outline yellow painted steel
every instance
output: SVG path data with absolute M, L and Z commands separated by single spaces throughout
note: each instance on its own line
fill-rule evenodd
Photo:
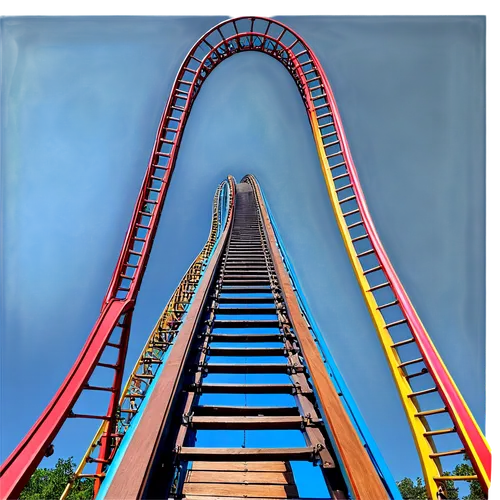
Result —
M 154 344 L 158 343 L 163 334 L 163 330 L 168 330 L 169 323 L 180 321 L 192 300 L 195 291 L 217 239 L 219 229 L 219 197 L 225 181 L 219 185 L 213 200 L 213 212 L 210 233 L 206 244 L 190 266 L 171 297 L 152 331 L 123 389 L 119 403 L 120 415 L 119 421 L 123 428 L 123 421 L 127 419 L 128 412 L 124 414 L 123 409 L 124 402 L 129 398 L 131 388 L 141 381 L 137 376 L 146 359 L 155 359 L 152 355 L 154 348 Z M 99 446 L 99 441 L 109 425 L 109 421 L 103 421 L 96 433 L 82 459 L 74 473 L 72 481 L 68 483 L 59 500 L 65 500 L 70 492 L 75 481 L 82 477 L 84 469 L 92 459 L 92 455 Z M 172 342 L 177 332 L 171 332 L 168 342 Z M 233 196 L 230 188 L 229 195 L 229 204 L 231 207 Z M 127 430 L 131 422 L 129 421 L 123 429 L 123 434 Z M 230 184 L 234 182 L 234 177 L 228 176 Z
M 457 415 L 458 426 L 463 430 L 463 435 L 469 446 L 469 448 L 474 456 L 479 472 L 488 488 L 489 489 L 491 485 L 491 481 L 487 471 L 486 471 L 480 458 L 476 452 L 476 449 L 470 439 L 467 431 L 464 427 L 459 415 Z M 474 425 L 481 436 L 483 436 L 483 433 L 472 414 L 460 391 L 459 390 L 441 357 L 437 349 L 435 349 L 436 355 L 440 362 L 443 369 L 449 377 L 455 391 L 462 402 L 466 410 L 469 414 Z M 433 345 L 428 333 L 422 323 L 414 308 L 415 314 L 422 324 L 423 328 L 431 343 Z M 491 449 L 486 439 L 483 439 L 487 448 L 491 454 Z M 443 390 L 447 390 L 444 387 Z
M 323 143 L 316 115 L 309 112 L 311 125 L 322 169 L 334 213 L 347 251 L 366 304 L 374 324 L 403 404 L 417 448 L 426 484 L 431 497 L 436 500 L 439 488 L 434 478 L 443 476 L 439 462 L 429 457 L 435 451 L 432 439 L 427 438 L 423 435 L 429 428 L 425 418 L 415 416 L 420 410 L 417 402 L 409 396 L 413 391 L 400 365 L 401 361 L 395 348 L 391 347 L 393 341 L 386 327 L 386 323 L 371 292 L 369 292 L 370 286 L 362 268 L 342 211 Z

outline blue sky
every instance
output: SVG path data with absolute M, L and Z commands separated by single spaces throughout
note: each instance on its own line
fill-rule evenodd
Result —
M 197 38 L 222 18 L 6 18 L 2 19 L 1 172 L 2 177 L 1 430 L 1 459 L 5 458 L 32 425 L 62 381 L 92 328 L 114 267 L 151 150 L 159 120 L 180 62 Z M 332 85 L 372 216 L 391 260 L 417 310 L 477 420 L 484 430 L 484 199 L 485 177 L 484 17 L 279 18 L 302 35 L 316 53 Z M 234 56 L 210 76 L 197 99 L 190 118 L 134 318 L 128 364 L 130 368 L 168 298 L 208 235 L 212 196 L 219 182 L 229 173 L 238 178 L 252 172 L 260 182 L 313 313 L 381 451 L 396 479 L 420 474 L 418 461 L 400 403 L 334 220 L 306 115 L 294 84 L 282 66 L 265 55 L 248 53 Z M 76 435 L 73 421 L 56 441 L 56 456 L 81 456 L 93 432 L 87 425 Z

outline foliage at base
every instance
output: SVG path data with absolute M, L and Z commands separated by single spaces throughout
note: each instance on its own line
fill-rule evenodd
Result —
M 67 484 L 74 476 L 74 472 L 76 465 L 73 461 L 73 456 L 65 460 L 60 458 L 53 469 L 47 468 L 38 468 L 31 477 L 28 483 L 21 493 L 20 500 L 55 500 L 59 499 Z M 91 500 L 93 497 L 93 480 L 84 478 L 76 480 L 68 496 L 68 500 Z
M 53 469 L 43 468 L 37 469 L 20 495 L 20 500 L 55 500 L 59 499 L 67 484 L 74 476 L 75 464 L 72 457 L 65 459 L 59 459 Z M 415 482 L 409 478 L 405 478 L 396 483 L 404 500 L 428 500 L 426 489 L 422 478 L 417 477 Z M 76 480 L 68 496 L 68 500 L 93 500 L 93 480 L 84 478 Z M 485 500 L 485 497 L 477 480 L 467 481 L 470 491 L 460 500 Z M 468 459 L 464 456 L 464 462 L 456 466 L 451 473 L 445 471 L 444 475 L 463 476 L 476 475 Z M 459 500 L 459 494 L 451 481 L 447 485 L 447 500 Z
M 428 500 L 426 489 L 422 478 L 417 477 L 415 482 L 409 478 L 405 478 L 398 482 L 397 485 L 404 500 Z M 476 479 L 471 481 L 461 481 L 460 484 L 464 484 L 462 490 L 467 488 L 466 484 L 468 483 L 469 491 L 466 495 L 461 497 L 461 500 L 485 500 L 480 484 Z M 445 471 L 442 475 L 449 476 L 470 476 L 476 474 L 467 457 L 464 455 L 464 462 L 456 466 L 451 473 Z M 457 490 L 452 481 L 448 481 L 446 485 L 447 494 L 446 498 L 449 500 L 459 500 L 460 498 Z

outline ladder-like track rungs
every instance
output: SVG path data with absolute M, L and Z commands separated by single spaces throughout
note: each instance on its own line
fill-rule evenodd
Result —
M 233 294 L 245 294 L 260 293 L 267 294 L 271 293 L 271 288 L 270 283 L 267 283 L 267 286 L 233 286 L 229 287 L 225 285 L 222 285 L 221 293 L 226 295 Z
M 407 366 L 418 363 L 423 361 L 423 358 L 421 357 L 419 358 L 418 358 L 403 362 L 397 366 L 399 367 L 399 368 Z
M 456 429 L 454 428 L 445 428 L 447 429 L 432 430 L 424 432 L 424 436 L 427 437 L 433 436 L 440 435 L 448 434 L 456 432 Z
M 417 417 L 425 417 L 438 414 L 446 413 L 448 409 L 444 408 L 440 408 L 438 409 L 423 411 L 419 412 L 414 415 Z
M 263 255 L 264 253 L 264 248 L 260 242 L 256 243 L 232 243 L 230 244 L 226 255 L 237 254 L 242 253 L 240 254 Z
M 271 430 L 300 429 L 307 425 L 318 425 L 322 421 L 316 420 L 308 422 L 300 416 L 206 416 L 199 416 L 195 415 L 188 420 L 195 429 L 205 430 L 209 429 L 226 430 Z
M 253 267 L 266 268 L 267 270 L 267 260 L 262 256 L 258 256 L 253 255 L 249 256 L 241 256 L 228 258 L 225 262 L 225 269 L 239 269 L 243 268 L 248 271 Z
M 390 347 L 395 348 L 405 345 L 415 342 L 415 340 L 413 337 L 399 342 L 397 342 L 391 345 Z
M 248 342 L 283 342 L 283 334 L 266 334 L 256 333 L 234 334 L 228 334 L 210 333 L 213 342 L 235 342 L 239 343 Z
M 243 270 L 249 272 L 253 272 L 257 271 L 261 272 L 266 271 L 267 273 L 267 267 L 266 262 L 267 261 L 263 260 L 259 263 L 255 263 L 255 261 L 242 261 L 236 264 L 227 262 L 224 268 L 226 276 L 228 273 L 240 272 Z
M 246 265 L 261 266 L 267 266 L 267 261 L 264 256 L 256 255 L 251 255 L 251 260 L 247 257 L 227 257 L 226 262 L 226 267 L 233 266 L 239 266 L 240 264 L 244 266 Z
M 262 255 L 264 251 L 263 247 L 261 242 L 234 242 L 229 245 L 227 256 L 237 254 L 243 254 Z
M 230 249 L 226 255 L 226 260 L 239 259 L 249 260 L 256 259 L 262 259 L 265 255 L 261 247 L 257 247 L 253 248 L 249 247 L 239 247 Z
M 462 454 L 466 453 L 466 450 L 463 448 L 460 449 L 442 452 L 438 452 L 430 454 L 430 458 L 437 458 L 446 456 L 450 456 Z
M 222 415 L 227 416 L 300 416 L 299 408 L 295 406 L 289 407 L 271 407 L 249 406 L 226 406 L 204 405 L 193 407 L 194 415 L 201 416 L 218 416 Z
M 242 496 L 226 496 L 222 497 L 219 495 L 214 495 L 210 496 L 193 494 L 187 494 L 182 498 L 185 500 L 242 500 L 243 497 L 249 500 L 262 500 L 262 497 L 248 496 L 240 497 Z M 281 500 L 284 498 L 288 498 L 288 500 L 317 500 L 317 498 L 302 497 L 300 498 L 295 496 L 293 497 L 283 497 L 282 493 L 281 497 L 273 496 L 265 498 L 264 500 Z M 178 496 L 177 498 L 170 496 L 166 500 L 177 500 Z
M 267 268 L 259 272 L 252 270 L 247 273 L 241 273 L 241 269 L 236 271 L 225 271 L 223 279 L 224 281 L 231 280 L 246 280 L 251 279 L 249 280 L 255 279 L 259 280 L 261 279 L 268 278 L 268 273 Z
M 221 288 L 221 292 L 225 294 L 232 294 L 232 293 L 236 294 L 257 293 L 270 293 L 270 285 L 268 282 L 268 286 L 228 286 L 228 283 L 224 283 Z
M 244 374 L 248 373 L 261 374 L 285 374 L 290 372 L 288 371 L 303 372 L 304 370 L 303 366 L 294 366 L 284 363 L 264 363 L 260 364 L 242 363 L 237 364 L 221 363 L 208 363 L 199 367 L 200 368 L 205 369 L 209 373 L 221 373 Z
M 178 453 L 179 458 L 184 461 L 270 461 L 274 460 L 291 461 L 312 461 L 315 455 L 315 451 L 314 447 L 293 448 L 215 448 L 181 447 Z
M 417 397 L 428 394 L 433 393 L 437 391 L 437 389 L 438 388 L 434 387 L 432 388 L 431 388 L 419 391 L 413 392 L 407 395 L 411 398 L 413 397 Z
M 229 245 L 228 252 L 228 256 L 232 254 L 245 253 L 254 255 L 263 253 L 263 247 L 261 242 L 233 242 Z
M 267 267 L 265 263 L 260 266 L 243 267 L 245 265 L 239 266 L 234 268 L 226 266 L 222 279 L 225 281 L 229 279 L 230 280 L 262 279 L 269 279 L 269 272 Z
M 245 314 L 252 315 L 262 315 L 277 314 L 277 311 L 275 307 L 259 307 L 249 308 L 241 307 L 237 308 L 229 307 L 221 308 L 216 309 L 216 316 L 225 315 L 241 315 Z
M 211 356 L 232 356 L 247 357 L 260 356 L 285 356 L 286 350 L 283 348 L 266 347 L 260 348 L 214 348 L 210 347 L 208 353 Z
M 268 277 L 265 279 L 250 278 L 246 279 L 230 279 L 224 278 L 223 283 L 223 287 L 232 286 L 261 286 L 266 285 L 270 288 L 270 282 Z
M 279 328 L 279 320 L 260 320 L 262 319 L 254 320 L 243 319 L 241 320 L 223 320 L 215 319 L 213 324 L 214 328 L 250 328 L 254 327 L 271 328 Z
M 468 476 L 438 476 L 434 478 L 434 480 L 439 481 L 469 481 L 476 480 L 478 479 L 477 475 L 470 475 Z
M 189 385 L 188 388 L 191 391 L 200 391 L 203 393 L 222 393 L 245 394 L 292 394 L 298 389 L 292 384 L 217 384 L 203 383 L 202 385 L 198 386 L 194 384 Z
M 274 304 L 274 299 L 271 295 L 267 297 L 218 297 L 216 301 L 220 304 L 248 304 L 252 303 L 255 304 Z
M 229 259 L 237 257 L 242 257 L 246 258 L 251 257 L 260 258 L 264 256 L 264 251 L 260 245 L 250 246 L 246 245 L 244 246 L 234 246 L 230 247 L 226 255 L 226 259 Z

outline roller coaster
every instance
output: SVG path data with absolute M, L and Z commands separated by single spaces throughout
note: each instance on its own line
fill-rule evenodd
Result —
M 214 197 L 212 223 L 207 242 L 180 282 L 149 337 L 129 378 L 125 380 L 124 369 L 132 317 L 185 129 L 194 101 L 207 77 L 222 61 L 239 52 L 255 51 L 267 54 L 282 63 L 294 80 L 306 110 L 333 211 L 360 288 L 401 399 L 420 460 L 429 499 L 445 499 L 451 482 L 477 480 L 487 496 L 491 475 L 491 454 L 488 444 L 416 312 L 386 254 L 369 212 L 331 88 L 316 55 L 299 35 L 279 21 L 257 17 L 241 17 L 222 22 L 203 35 L 184 58 L 162 116 L 147 169 L 117 263 L 96 322 L 78 358 L 51 402 L 0 470 L 1 498 L 17 498 L 44 456 L 50 455 L 53 440 L 67 419 L 95 419 L 102 422 L 62 498 L 66 498 L 77 479 L 90 478 L 94 483 L 94 498 L 185 498 L 193 500 L 252 498 L 314 498 L 297 487 L 296 463 L 314 466 L 312 474 L 331 498 L 398 499 L 402 497 L 340 374 L 311 315 L 262 190 L 252 174 L 237 182 L 230 176 L 219 185 Z M 75 406 L 82 393 L 93 390 L 107 395 L 106 407 L 91 414 L 76 413 Z M 448 476 L 442 471 L 441 457 L 467 456 L 476 474 L 469 476 Z M 235 430 L 244 437 L 242 446 L 217 446 Z M 97 385 L 92 381 L 97 369 L 109 373 L 110 385 Z M 297 438 L 277 439 L 281 432 L 293 432 Z

